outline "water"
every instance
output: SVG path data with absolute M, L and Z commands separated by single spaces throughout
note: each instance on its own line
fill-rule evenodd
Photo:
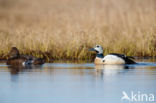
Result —
M 152 62 L 140 62 L 139 64 L 133 65 L 108 65 L 96 66 L 92 63 L 47 63 L 42 66 L 36 66 L 23 68 L 19 67 L 20 68 L 10 67 L 9 69 L 5 63 L 0 63 L 0 103 L 156 103 L 156 98 L 154 102 L 144 101 L 139 102 L 137 101 L 121 100 L 122 95 L 123 97 L 122 91 L 126 92 L 129 97 L 131 96 L 131 92 L 137 93 L 137 96 L 145 93 L 148 95 L 152 93 L 155 97 L 156 95 L 156 63 Z

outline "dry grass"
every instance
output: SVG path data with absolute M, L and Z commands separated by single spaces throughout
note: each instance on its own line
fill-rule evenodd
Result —
M 128 55 L 139 56 L 156 56 L 156 0 L 30 0 L 0 0 L 0 53 L 1 57 L 5 57 L 4 56 L 12 46 L 18 47 L 23 54 L 31 54 L 40 57 L 47 56 L 47 58 L 60 59 L 88 59 L 92 57 L 92 53 L 88 53 L 88 48 L 94 46 L 95 44 L 99 44 L 103 46 L 105 54 L 112 52 L 124 53 Z

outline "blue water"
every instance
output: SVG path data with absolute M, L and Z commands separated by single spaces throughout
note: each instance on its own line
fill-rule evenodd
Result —
M 106 65 L 96 66 L 92 63 L 47 63 L 42 66 L 35 66 L 23 68 L 21 67 L 9 67 L 4 63 L 0 63 L 0 103 L 156 103 L 156 63 L 152 62 L 142 62 L 135 65 Z M 129 97 L 131 96 L 131 91 L 139 95 L 144 94 L 153 94 L 155 97 L 153 102 L 149 101 L 137 101 L 121 100 L 123 91 L 126 92 Z

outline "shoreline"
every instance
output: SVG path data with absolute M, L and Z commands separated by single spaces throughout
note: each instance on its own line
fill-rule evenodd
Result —
M 86 59 L 88 60 L 82 59 L 84 60 L 80 59 L 82 60 L 74 59 L 52 59 L 48 60 L 50 61 L 46 60 L 46 63 L 90 63 L 94 62 L 94 58 L 92 59 Z M 147 57 L 140 57 L 134 56 L 134 59 L 132 60 L 140 61 L 144 60 L 145 62 L 147 60 L 148 62 L 148 60 L 152 62 L 156 62 L 156 57 L 149 56 Z M 7 60 L 8 59 L 4 59 L 0 58 L 0 63 L 5 63 Z

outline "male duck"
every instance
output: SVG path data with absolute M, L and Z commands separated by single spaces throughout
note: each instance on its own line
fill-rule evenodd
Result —
M 103 56 L 103 50 L 102 46 L 98 45 L 94 46 L 96 47 L 90 49 L 90 51 L 96 51 L 97 54 L 95 59 L 94 62 L 96 64 L 133 64 L 137 63 L 130 59 L 131 58 L 133 57 L 129 57 L 127 56 L 122 54 L 112 53 L 105 56 Z
M 9 57 L 7 61 L 7 65 L 17 66 L 22 65 L 24 66 L 29 65 L 33 65 L 31 64 L 36 65 L 40 65 L 44 64 L 45 60 L 44 62 L 44 59 L 40 58 L 36 58 L 31 56 L 24 55 L 20 55 L 19 51 L 16 47 L 12 47 L 8 55 L 9 55 Z

